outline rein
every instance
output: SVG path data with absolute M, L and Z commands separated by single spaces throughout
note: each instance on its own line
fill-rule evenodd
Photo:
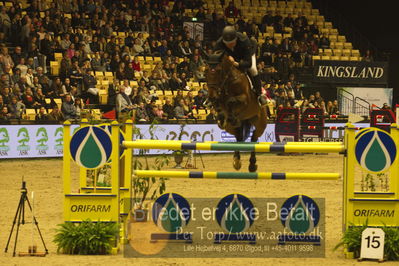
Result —
M 220 88 L 220 92 L 225 91 L 224 88 L 225 84 L 231 75 L 232 71 L 231 71 L 234 66 L 232 65 L 234 64 L 231 64 L 226 72 L 225 71 L 224 72 L 222 67 L 222 71 L 222 76 L 226 76 L 225 77 L 218 87 Z M 208 83 L 208 85 L 218 85 L 218 83 Z

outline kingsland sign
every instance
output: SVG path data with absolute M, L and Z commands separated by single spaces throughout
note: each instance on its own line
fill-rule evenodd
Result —
M 314 80 L 321 82 L 351 83 L 362 84 L 386 84 L 387 82 L 388 64 L 384 62 L 362 62 L 340 61 L 315 61 L 314 72 Z

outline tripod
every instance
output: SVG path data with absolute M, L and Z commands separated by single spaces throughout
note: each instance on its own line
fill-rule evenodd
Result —
M 13 257 L 15 257 L 16 253 L 16 249 L 18 238 L 19 228 L 21 224 L 24 225 L 25 223 L 25 200 L 28 204 L 28 206 L 31 212 L 32 212 L 32 208 L 28 198 L 27 193 L 26 182 L 22 181 L 21 195 L 15 216 L 13 222 L 9 237 L 7 243 L 5 250 L 5 252 L 7 252 L 16 222 L 17 224 L 14 247 L 13 252 Z M 48 250 L 46 246 L 37 222 L 36 218 L 33 215 L 33 222 L 35 225 L 37 229 L 41 239 L 43 245 L 45 250 L 45 254 L 48 254 Z
M 197 169 L 197 164 L 196 160 L 197 160 L 195 155 L 198 153 L 199 156 L 202 164 L 203 168 L 205 168 L 205 165 L 201 155 L 200 151 L 198 151 L 194 149 L 192 152 L 192 156 L 189 156 L 186 162 L 185 167 L 186 168 L 190 167 L 189 166 L 189 162 L 190 162 L 192 158 L 193 160 L 192 168 Z M 197 140 L 196 136 L 195 135 L 193 141 L 196 142 Z

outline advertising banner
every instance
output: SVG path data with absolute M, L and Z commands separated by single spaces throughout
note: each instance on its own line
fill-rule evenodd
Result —
M 0 159 L 9 158 L 26 158 L 49 157 L 62 157 L 63 153 L 63 125 L 5 125 L 0 127 Z M 77 128 L 77 125 L 72 128 Z
M 370 62 L 348 61 L 332 61 L 316 60 L 314 63 L 314 76 L 313 74 L 314 81 L 320 82 L 339 83 L 373 84 L 387 84 L 388 78 L 388 62 Z
M 62 125 L 4 125 L 0 127 L 0 159 L 25 158 L 32 158 L 63 157 L 63 129 Z M 148 125 L 135 125 L 139 130 L 139 138 L 145 139 L 149 139 L 153 138 L 161 140 L 178 140 L 180 135 L 182 140 L 188 140 L 201 142 L 206 141 L 235 142 L 234 136 L 221 129 L 215 124 L 191 124 L 187 125 L 182 129 L 181 125 L 177 124 L 166 124 L 164 125 L 156 125 L 155 128 Z M 268 124 L 265 131 L 258 141 L 261 142 L 275 142 L 274 124 Z M 340 141 L 343 137 L 343 130 L 326 130 L 325 135 L 327 141 Z M 147 154 L 168 154 L 172 152 L 167 150 L 149 150 Z M 344 127 L 345 123 L 326 123 L 325 126 L 329 126 Z M 71 134 L 78 129 L 78 125 L 72 125 L 71 130 Z M 200 151 L 203 153 L 209 153 L 222 152 L 224 151 Z M 356 124 L 357 127 L 364 127 L 369 126 L 368 124 Z M 249 136 L 246 141 L 251 140 Z M 304 141 L 314 141 L 305 139 Z M 139 150 L 135 150 L 136 155 Z

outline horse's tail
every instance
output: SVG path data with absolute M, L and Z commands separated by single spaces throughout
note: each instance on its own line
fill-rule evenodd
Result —
M 241 133 L 243 137 L 243 141 L 244 141 L 250 136 L 251 128 L 251 123 L 248 121 L 250 120 L 246 120 L 242 122 L 241 129 Z

